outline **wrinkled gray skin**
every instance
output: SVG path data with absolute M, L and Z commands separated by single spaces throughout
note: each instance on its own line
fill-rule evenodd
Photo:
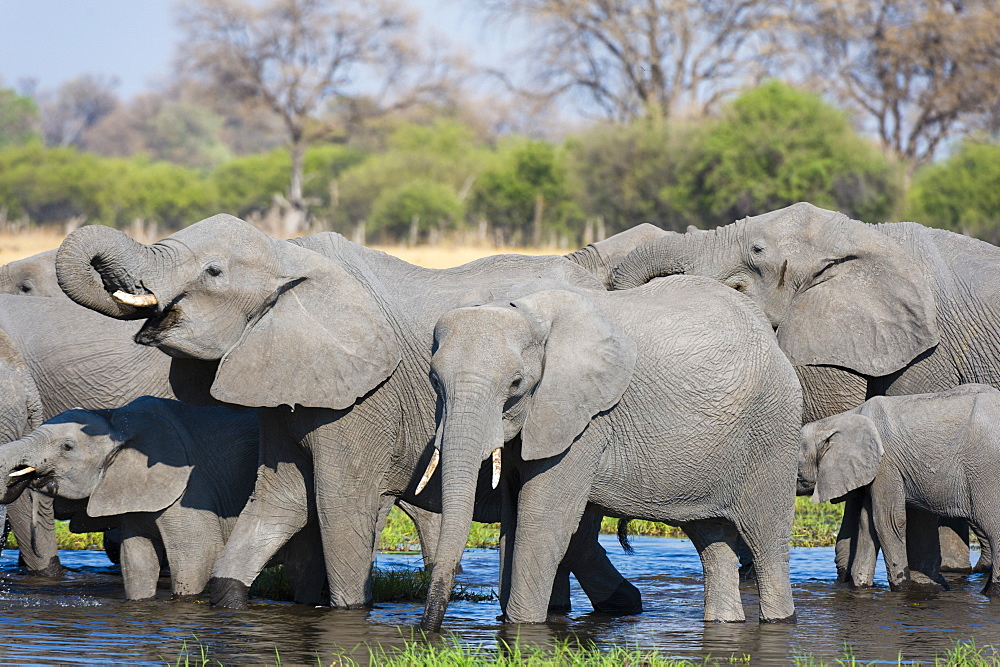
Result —
M 59 570 L 54 532 L 52 499 L 28 489 L 11 507 L 11 522 L 19 544 L 31 545 L 31 552 L 23 557 L 29 571 L 38 574 L 55 574 Z M 130 349 L 143 349 L 142 356 L 154 356 L 157 360 L 155 373 L 170 373 L 169 382 L 164 374 L 162 383 L 170 385 L 163 395 L 172 396 L 176 393 L 188 403 L 202 405 L 219 403 L 208 396 L 208 388 L 216 367 L 189 360 L 175 361 L 171 364 L 168 358 L 136 346 L 131 339 L 138 326 L 134 325 L 106 325 L 129 328 L 125 335 L 114 339 Z M 0 267 L 0 293 L 57 298 L 68 303 L 72 303 L 58 284 L 55 267 L 56 250 L 51 250 Z M 634 241 L 626 245 L 621 242 L 621 235 L 578 251 L 584 259 L 601 268 L 605 274 L 633 248 L 656 235 L 657 228 L 647 225 L 636 228 Z M 438 540 L 439 515 L 400 501 L 399 506 L 414 522 L 421 540 L 424 564 L 433 563 L 433 552 Z M 60 519 L 72 518 L 71 528 L 76 532 L 90 532 L 104 529 L 103 522 L 88 521 L 85 513 L 61 507 Z M 17 439 L 37 426 L 44 418 L 40 416 L 33 425 L 25 421 L 19 426 L 0 433 L 0 443 Z M 96 395 L 94 402 L 82 397 L 75 403 L 92 407 L 117 407 L 121 402 L 100 403 Z M 379 522 L 379 533 L 390 508 L 387 504 L 382 511 Z M 142 395 L 142 391 L 125 395 L 124 401 Z M 13 424 L 17 415 L 6 417 L 0 412 L 0 417 Z M 206 370 L 210 373 L 206 381 L 200 377 Z M 10 405 L 21 405 L 15 398 Z M 54 414 L 45 412 L 47 418 Z
M 26 296 L 66 298 L 56 279 L 54 262 L 57 250 L 50 250 L 19 260 L 14 261 L 0 267 L 0 293 Z
M 443 477 L 442 534 L 422 626 L 426 630 L 439 630 L 453 579 L 453 565 L 461 555 L 472 518 L 472 496 L 481 462 L 502 446 L 504 498 L 504 578 L 509 578 L 509 594 L 500 600 L 508 622 L 532 623 L 546 620 L 545 595 L 585 508 L 613 516 L 669 522 L 684 527 L 700 553 L 705 573 L 705 620 L 743 622 L 736 545 L 742 535 L 756 559 L 762 621 L 789 621 L 794 615 L 788 569 L 801 398 L 797 377 L 758 308 L 748 299 L 707 278 L 677 276 L 623 292 L 545 290 L 516 299 L 454 310 L 443 316 L 436 327 L 432 374 L 441 402 L 438 436 Z
M 913 223 L 868 224 L 804 203 L 708 231 L 690 230 L 685 234 L 670 233 L 639 248 L 616 268 L 616 285 L 626 289 L 655 276 L 681 273 L 709 276 L 747 294 L 764 310 L 803 384 L 806 422 L 849 410 L 873 395 L 901 395 L 938 392 L 970 381 L 1000 386 L 1000 249 L 982 241 Z M 857 530 L 861 499 L 852 495 L 848 499 L 837 547 L 837 566 L 841 581 L 848 578 L 854 556 L 852 540 Z M 952 530 L 942 527 L 943 569 L 969 572 L 968 547 Z M 989 567 L 982 560 L 976 570 Z
M 855 409 L 805 425 L 802 430 L 798 481 L 800 493 L 813 492 L 813 502 L 825 502 L 862 488 L 867 497 L 864 525 L 871 527 L 858 535 L 858 549 L 873 553 L 882 548 L 890 587 L 893 591 L 917 588 L 948 588 L 938 571 L 923 572 L 930 582 L 912 577 L 907 558 L 907 535 L 914 529 L 935 548 L 936 522 L 926 519 L 943 516 L 970 520 L 994 554 L 1000 539 L 1000 403 L 1000 391 L 985 384 L 967 384 L 940 393 L 872 398 Z M 1000 567 L 995 559 L 983 595 L 1000 596 Z M 872 570 L 852 571 L 853 579 L 871 587 Z M 909 510 L 917 510 L 921 519 L 914 527 Z
M 211 570 L 253 488 L 257 470 L 258 426 L 256 411 L 217 407 L 192 407 L 173 400 L 142 397 L 120 408 L 108 410 L 70 410 L 51 419 L 20 440 L 0 446 L 0 474 L 5 480 L 11 472 L 28 466 L 37 469 L 25 476 L 30 486 L 56 498 L 86 502 L 86 513 L 94 518 L 120 516 L 122 537 L 121 564 L 127 600 L 154 599 L 160 570 L 160 553 L 164 551 L 171 573 L 173 598 L 198 596 L 209 581 Z M 321 557 L 315 548 L 294 550 L 298 559 L 283 559 L 298 587 L 295 598 L 308 603 L 319 604 L 323 581 Z
M 99 408 L 120 404 L 143 395 L 174 396 L 169 384 L 170 357 L 136 344 L 131 339 L 138 329 L 134 323 L 111 321 L 63 299 L 0 295 L 0 374 L 6 379 L 0 386 L 0 442 L 16 441 L 47 419 L 74 407 Z M 51 499 L 29 490 L 9 506 L 11 525 L 20 546 L 21 556 L 29 573 L 53 576 L 61 572 L 54 534 L 54 507 Z M 105 526 L 81 524 L 74 515 L 76 529 L 103 530 Z
M 113 317 L 147 319 L 135 340 L 179 357 L 221 361 L 211 386 L 212 397 L 229 403 L 261 408 L 261 465 L 254 493 L 213 572 L 212 600 L 216 605 L 245 607 L 247 588 L 277 549 L 304 525 L 313 501 L 319 516 L 332 605 L 339 609 L 370 605 L 370 570 L 380 509 L 396 497 L 439 512 L 439 476 L 418 496 L 414 491 L 433 451 L 436 397 L 428 378 L 434 324 L 443 313 L 463 304 L 487 302 L 512 283 L 543 277 L 571 284 L 602 287 L 592 274 L 564 257 L 493 256 L 450 270 L 423 269 L 328 233 L 289 242 L 270 238 L 236 217 L 220 215 L 195 224 L 147 247 L 112 229 L 95 226 L 80 228 L 65 240 L 56 259 L 59 283 L 73 300 Z M 592 534 L 566 561 L 599 610 L 632 612 L 642 608 L 637 591 L 615 570 Z M 489 492 L 489 472 L 485 470 L 477 516 L 486 522 L 499 519 L 499 494 Z M 157 306 L 137 308 L 112 299 L 114 290 L 156 295 Z M 554 605 L 568 608 L 566 579 L 555 591 Z

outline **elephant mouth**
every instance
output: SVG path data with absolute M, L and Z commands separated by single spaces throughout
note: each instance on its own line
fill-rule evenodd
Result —
M 135 343 L 146 346 L 157 347 L 171 356 L 188 356 L 170 347 L 167 341 L 171 330 L 180 323 L 181 316 L 180 309 L 176 306 L 172 306 L 156 316 L 148 318 L 133 339 Z

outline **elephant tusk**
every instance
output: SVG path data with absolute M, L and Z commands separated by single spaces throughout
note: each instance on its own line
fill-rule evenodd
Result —
M 157 305 L 157 298 L 154 294 L 134 295 L 124 291 L 118 290 L 111 295 L 118 302 L 135 307 L 147 307 Z
M 27 467 L 10 473 L 8 477 L 16 477 L 31 473 L 36 471 L 36 468 L 32 467 Z
M 416 489 L 415 494 L 419 494 L 424 488 L 430 480 L 438 465 L 440 458 L 440 453 L 439 449 L 435 448 L 432 458 L 429 464 Z
M 501 448 L 496 448 L 492 453 L 492 488 L 496 489 L 499 483 L 501 472 Z

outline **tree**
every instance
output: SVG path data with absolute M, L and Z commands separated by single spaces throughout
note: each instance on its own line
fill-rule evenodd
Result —
M 891 217 L 900 194 L 898 172 L 873 143 L 859 136 L 849 123 L 845 113 L 823 102 L 817 95 L 772 81 L 735 99 L 706 129 L 678 171 L 678 179 L 660 194 L 704 227 L 728 223 L 745 216 L 759 214 L 805 200 L 818 206 L 837 209 L 859 220 L 883 220 Z
M 966 140 L 957 152 L 941 163 L 929 165 L 917 173 L 908 196 L 907 218 L 925 224 L 941 227 L 980 238 L 993 243 L 1000 242 L 1000 147 L 997 143 Z
M 13 90 L 0 88 L 0 147 L 23 144 L 39 137 L 39 110 L 37 105 L 30 97 L 19 95 Z
M 599 107 L 608 118 L 621 121 L 639 117 L 663 117 L 690 110 L 704 111 L 713 108 L 721 98 L 758 78 L 777 44 L 767 37 L 777 18 L 778 0 L 489 0 L 493 11 L 525 22 L 535 32 L 523 56 L 525 68 L 534 74 L 538 94 L 547 95 L 575 94 Z
M 67 82 L 60 86 L 56 92 L 44 98 L 41 106 L 42 124 L 46 145 L 53 146 L 82 146 L 85 132 L 118 107 L 119 101 L 114 89 L 118 84 L 116 79 L 87 74 Z
M 282 119 L 290 146 L 292 165 L 288 197 L 295 214 L 287 232 L 296 233 L 306 217 L 302 183 L 304 154 L 316 128 L 315 114 L 327 100 L 358 94 L 357 81 L 389 83 L 399 80 L 409 54 L 406 45 L 414 20 L 395 0 L 271 0 L 263 4 L 244 0 L 189 0 L 179 6 L 179 23 L 185 33 L 183 59 L 192 71 L 206 75 L 219 86 L 244 97 L 261 101 Z
M 942 142 L 1000 105 L 1000 17 L 995 0 L 808 0 L 800 3 L 791 23 L 801 39 L 803 54 L 811 54 L 811 67 L 819 86 L 835 94 L 840 102 L 860 114 L 881 142 L 884 150 L 906 164 L 908 175 L 931 160 Z

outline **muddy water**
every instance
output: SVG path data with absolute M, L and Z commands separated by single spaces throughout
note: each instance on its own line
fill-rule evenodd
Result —
M 791 568 L 799 620 L 796 625 L 703 624 L 700 564 L 689 541 L 634 537 L 635 555 L 624 555 L 612 537 L 603 542 L 617 565 L 643 592 L 646 613 L 612 620 L 588 614 L 589 606 L 581 592 L 574 593 L 574 612 L 543 626 L 521 626 L 520 637 L 537 643 L 573 634 L 601 645 L 658 648 L 665 655 L 698 659 L 708 655 L 723 659 L 750 654 L 755 664 L 786 664 L 796 654 L 836 659 L 847 641 L 858 659 L 895 661 L 900 652 L 908 659 L 926 660 L 949 649 L 953 641 L 973 639 L 978 645 L 1000 645 L 1000 601 L 991 603 L 977 592 L 983 587 L 983 576 L 951 577 L 952 591 L 934 594 L 897 594 L 885 590 L 884 570 L 879 569 L 881 589 L 857 592 L 835 585 L 832 548 L 793 549 Z M 154 602 L 124 603 L 120 576 L 99 552 L 62 552 L 63 562 L 76 570 L 60 580 L 23 577 L 16 571 L 16 551 L 4 551 L 0 564 L 0 663 L 174 663 L 184 642 L 205 647 L 210 658 L 227 663 L 273 663 L 276 648 L 283 664 L 328 663 L 344 652 L 365 660 L 368 644 L 401 645 L 419 619 L 422 609 L 418 604 L 383 604 L 371 611 L 339 612 L 286 604 L 256 602 L 250 610 L 237 612 L 212 608 L 206 604 L 170 602 L 165 599 Z M 446 628 L 483 652 L 493 649 L 498 638 L 518 631 L 497 625 L 498 603 L 453 602 L 446 617 Z M 496 551 L 468 551 L 459 583 L 489 587 L 495 579 Z M 417 567 L 417 557 L 380 555 L 378 567 Z M 747 618 L 756 619 L 756 592 L 752 584 L 744 584 Z

